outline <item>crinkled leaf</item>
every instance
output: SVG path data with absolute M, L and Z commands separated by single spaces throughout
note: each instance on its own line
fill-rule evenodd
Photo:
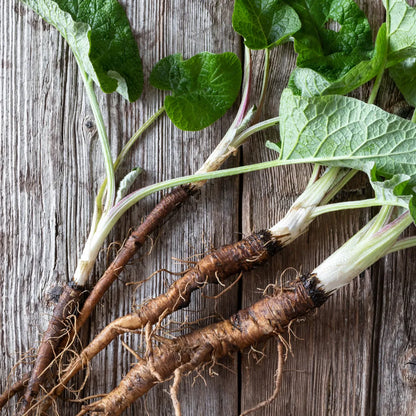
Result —
M 126 196 L 129 190 L 137 178 L 143 171 L 142 167 L 137 167 L 127 174 L 121 181 L 118 188 L 116 199 L 115 203 L 119 202 L 124 196 Z
M 328 164 L 363 170 L 364 163 L 374 162 L 378 174 L 388 177 L 392 177 L 396 174 L 406 174 L 416 179 L 416 124 L 395 115 L 386 112 L 378 107 L 353 98 L 336 95 L 310 98 L 296 96 L 287 88 L 282 95 L 280 109 L 280 127 L 283 140 L 281 159 L 284 160 L 304 158 L 328 162 Z
M 388 7 L 386 11 L 389 15 L 390 24 L 389 37 L 389 45 L 388 66 L 391 66 L 409 57 L 416 57 L 416 9 L 408 5 L 405 0 L 389 0 Z M 387 1 L 383 0 L 385 7 Z
M 142 64 L 137 46 L 124 10 L 116 0 L 76 0 L 72 1 L 62 0 L 22 0 L 46 21 L 56 27 L 69 44 L 82 70 L 86 72 L 105 93 L 110 93 L 116 91 L 131 102 L 139 98 L 143 85 L 143 79 Z
M 399 63 L 390 68 L 389 72 L 395 83 L 403 95 L 406 100 L 411 106 L 416 107 L 416 54 L 414 58 L 408 58 L 402 62 Z
M 232 20 L 234 30 L 244 38 L 246 47 L 253 49 L 263 49 L 275 47 L 288 39 L 289 37 L 300 29 L 301 25 L 299 18 L 294 9 L 282 1 L 276 0 L 236 0 L 235 2 Z
M 215 54 L 204 52 L 184 61 L 180 54 L 171 55 L 158 62 L 153 69 L 150 78 L 151 84 L 159 89 L 172 91 L 172 95 L 166 97 L 164 105 L 168 116 L 177 127 L 183 130 L 197 131 L 206 127 L 225 114 L 238 96 L 241 84 L 242 72 L 240 61 L 234 53 L 227 52 L 222 54 Z
M 340 78 L 334 81 L 329 80 L 317 72 L 309 68 L 295 68 L 291 75 L 289 82 L 289 86 L 295 94 L 310 97 L 316 95 L 323 95 L 336 94 L 345 95 L 364 84 L 376 76 L 383 66 L 387 49 L 386 27 L 384 23 L 380 28 L 377 37 L 374 51 L 371 59 L 360 62 Z
M 384 23 L 379 29 L 371 59 L 362 61 L 360 62 L 339 79 L 334 82 L 325 90 L 325 94 L 336 94 L 345 95 L 358 88 L 372 79 L 382 70 L 385 60 L 388 45 L 386 33 L 386 26 Z
M 295 0 L 289 3 L 296 11 L 301 21 L 302 26 L 300 30 L 294 34 L 295 42 L 295 50 L 298 54 L 297 63 L 298 67 L 304 67 L 312 69 L 331 81 L 339 79 L 360 62 L 371 59 L 373 47 L 370 26 L 364 14 L 353 0 L 325 0 L 319 1 Z M 329 28 L 335 22 L 341 26 L 338 31 Z
M 408 189 L 416 183 L 416 124 L 384 111 L 377 107 L 349 97 L 344 97 L 339 95 L 308 98 L 295 95 L 287 88 L 282 95 L 280 107 L 280 135 L 282 139 L 282 150 L 280 156 L 281 161 L 298 160 L 320 163 L 327 165 L 346 167 L 367 171 L 369 164 L 373 163 L 377 174 L 388 179 L 400 175 L 406 175 L 406 188 Z
M 374 190 L 375 195 L 375 199 L 384 204 L 384 203 L 392 205 L 400 206 L 405 209 L 408 209 L 413 193 L 412 189 L 408 187 L 410 176 L 403 174 L 396 174 L 391 179 L 381 180 L 377 175 L 376 168 L 373 163 L 363 170 L 367 173 L 370 180 L 370 183 Z
M 325 91 L 332 83 L 323 76 L 317 72 L 309 68 L 302 68 L 296 67 L 292 72 L 289 79 L 288 86 L 292 91 L 295 95 L 301 95 L 307 97 L 311 97 L 325 94 Z

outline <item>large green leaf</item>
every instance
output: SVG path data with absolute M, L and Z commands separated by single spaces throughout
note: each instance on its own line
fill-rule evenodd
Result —
M 246 47 L 253 49 L 263 49 L 275 47 L 288 39 L 289 37 L 300 29 L 301 24 L 297 14 L 294 9 L 280 0 L 235 0 L 232 22 L 234 30 L 244 38 Z
M 152 71 L 150 78 L 151 84 L 159 89 L 172 91 L 172 95 L 165 98 L 165 106 L 167 114 L 175 125 L 182 130 L 196 131 L 206 127 L 225 114 L 238 96 L 241 84 L 242 73 L 241 64 L 237 56 L 233 53 L 228 52 L 221 54 L 214 54 L 205 52 L 196 55 L 187 60 L 183 60 L 180 54 L 168 56 L 157 63 Z
M 416 124 L 392 114 L 386 112 L 377 107 L 352 98 L 337 95 L 316 97 L 303 97 L 295 95 L 289 88 L 282 93 L 280 108 L 280 133 L 282 142 L 279 160 L 283 162 L 287 161 L 298 162 L 302 161 L 319 163 L 331 166 L 339 166 L 362 170 L 368 174 L 377 198 L 403 207 L 412 208 L 414 199 L 414 187 L 416 183 Z M 411 212 L 416 214 L 416 210 L 411 208 Z
M 408 175 L 414 184 L 416 177 L 416 125 L 409 121 L 384 111 L 377 107 L 349 97 L 337 96 L 339 95 L 307 98 L 295 95 L 287 88 L 282 95 L 280 109 L 280 127 L 282 142 L 282 148 L 280 160 L 298 160 L 303 159 L 324 164 L 366 170 L 369 163 L 374 163 L 377 174 L 390 178 L 398 174 Z
M 324 0 L 320 1 L 300 0 L 294 0 L 289 3 L 296 11 L 301 21 L 302 28 L 294 34 L 295 42 L 295 49 L 298 54 L 297 63 L 298 67 L 306 67 L 314 70 L 322 75 L 330 81 L 339 79 L 360 62 L 371 59 L 373 47 L 370 28 L 369 24 L 364 14 L 353 0 Z M 336 22 L 341 26 L 338 30 L 333 30 L 328 27 Z
M 137 45 L 132 34 L 126 14 L 120 4 L 115 0 L 22 0 L 36 12 L 46 21 L 56 27 L 69 44 L 82 70 L 86 72 L 104 92 L 109 93 L 116 91 L 130 101 L 134 101 L 140 96 L 143 85 L 143 79 L 142 64 Z
M 416 107 L 416 54 L 414 58 L 408 58 L 402 62 L 399 63 L 390 68 L 389 72 L 395 83 L 403 95 L 406 100 L 411 106 Z

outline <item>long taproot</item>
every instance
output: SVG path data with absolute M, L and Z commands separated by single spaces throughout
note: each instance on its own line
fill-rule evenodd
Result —
M 320 306 L 326 299 L 327 295 L 318 289 L 316 277 L 308 275 L 294 281 L 277 292 L 274 296 L 263 299 L 246 309 L 240 311 L 227 320 L 214 324 L 180 337 L 173 341 L 153 349 L 151 363 L 144 360 L 134 365 L 118 386 L 104 398 L 97 402 L 84 407 L 80 414 L 90 413 L 92 414 L 119 415 L 138 398 L 142 396 L 162 380 L 169 380 L 177 369 L 184 373 L 191 371 L 208 362 L 219 359 L 233 352 L 244 349 L 279 333 L 283 333 L 291 322 L 306 315 L 315 308 Z
M 46 376 L 46 371 L 53 360 L 58 351 L 61 340 L 64 338 L 67 330 L 67 318 L 77 310 L 79 300 L 85 288 L 69 284 L 65 286 L 54 311 L 46 332 L 45 332 L 38 350 L 36 361 L 29 380 L 21 406 L 21 414 L 25 414 L 29 412 L 33 401 L 37 396 L 40 390 L 40 387 Z

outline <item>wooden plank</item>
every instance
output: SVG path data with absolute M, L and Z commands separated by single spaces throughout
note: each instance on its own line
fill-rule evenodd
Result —
M 0 389 L 4 389 L 7 375 L 22 354 L 37 343 L 54 306 L 46 296 L 70 278 L 87 233 L 92 205 L 91 182 L 97 187 L 102 179 L 101 157 L 92 118 L 73 58 L 58 34 L 16 0 L 0 6 L 3 42 L 0 47 L 2 65 L 0 150 L 3 174 L 0 180 L 0 248 L 4 258 L 0 271 L 1 312 L 0 323 Z M 389 256 L 331 299 L 323 308 L 295 329 L 290 341 L 293 351 L 285 365 L 284 380 L 279 399 L 256 415 L 378 415 L 413 414 L 416 403 L 415 387 L 409 379 L 416 335 L 412 321 L 415 311 L 413 272 L 416 252 Z M 161 292 L 174 277 L 162 273 L 137 290 L 125 283 L 140 280 L 163 267 L 177 272 L 186 268 L 170 257 L 185 258 L 239 238 L 239 220 L 244 234 L 272 225 L 283 215 L 306 184 L 310 167 L 292 167 L 247 175 L 242 181 L 232 178 L 210 184 L 163 228 L 150 255 L 138 256 L 100 304 L 82 338 L 84 344 L 109 321 L 130 311 L 135 303 Z M 242 43 L 230 29 L 231 6 L 219 8 L 219 2 L 145 0 L 138 5 L 124 2 L 142 52 L 146 75 L 157 60 L 172 53 L 182 52 L 186 58 L 202 50 L 239 52 Z M 260 289 L 279 278 L 282 272 L 290 266 L 302 271 L 311 270 L 370 218 L 369 212 L 352 212 L 326 216 L 315 221 L 309 232 L 267 266 L 245 276 L 239 301 L 237 288 L 214 302 L 196 295 L 188 311 L 176 314 L 172 319 L 192 321 L 215 314 L 226 317 L 240 306 L 250 304 L 260 297 Z M 245 352 L 238 360 L 224 361 L 226 368 L 215 366 L 218 378 L 202 373 L 208 386 L 200 378 L 186 377 L 179 393 L 185 415 L 203 414 L 234 415 L 268 397 L 273 389 L 273 377 L 276 366 L 276 342 L 257 347 L 267 356 L 259 364 L 255 364 L 256 351 Z M 189 173 L 198 168 L 231 121 L 231 113 L 204 133 L 183 133 L 172 127 L 165 117 L 149 131 L 120 172 L 128 173 L 128 166 L 143 166 L 147 172 L 138 180 L 138 186 Z M 163 95 L 147 85 L 143 97 L 132 106 L 116 96 L 100 96 L 115 153 L 128 135 L 161 105 Z M 83 396 L 107 392 L 117 385 L 135 359 L 116 341 L 94 360 Z M 289 44 L 273 51 L 271 84 L 264 118 L 276 115 L 279 97 L 295 60 Z M 166 384 L 154 389 L 145 400 L 138 401 L 126 414 L 173 414 Z M 157 195 L 144 201 L 123 218 L 108 240 L 121 241 L 131 227 L 137 223 L 161 196 Z M 265 140 L 275 137 L 276 130 L 258 135 L 244 150 L 244 164 L 264 160 L 271 155 L 263 146 Z M 378 104 L 396 111 L 401 100 L 389 82 L 384 82 Z M 362 177 L 354 180 L 341 195 L 346 198 L 369 195 L 370 189 Z M 383 8 L 373 1 L 362 4 L 374 28 L 382 20 Z M 81 405 L 59 400 L 60 415 L 74 415 Z M 94 274 L 94 280 L 100 276 L 107 260 L 105 246 Z M 123 339 L 133 348 L 140 349 L 140 337 L 131 334 Z M 357 93 L 364 100 L 368 96 L 368 87 Z M 83 384 L 81 375 L 74 381 L 75 387 Z M 261 54 L 257 54 L 256 67 L 261 68 Z M 282 279 L 294 276 L 287 270 Z M 239 185 L 243 185 L 240 207 Z
M 416 253 L 413 249 L 402 254 L 391 255 L 366 272 L 352 284 L 338 292 L 318 311 L 303 323 L 294 327 L 294 332 L 287 340 L 292 348 L 285 363 L 283 381 L 278 399 L 255 414 L 259 415 L 414 415 L 416 389 L 402 381 L 401 370 L 411 368 L 410 359 L 403 359 L 415 344 L 415 333 L 412 315 L 415 310 L 414 294 L 415 285 L 411 268 L 415 265 Z M 295 276 L 293 271 L 282 274 L 290 266 L 301 272 L 310 271 L 339 246 L 370 218 L 370 212 L 355 211 L 317 218 L 308 233 L 282 252 L 269 267 L 257 270 L 243 280 L 243 306 L 251 303 L 260 297 L 258 288 L 265 288 L 268 283 Z M 303 190 L 308 178 L 308 169 L 303 166 L 245 175 L 243 185 L 243 232 L 247 233 L 271 225 L 281 218 L 299 193 Z M 274 387 L 274 373 L 277 367 L 276 340 L 258 348 L 265 355 L 258 365 L 253 357 L 262 358 L 261 354 L 252 351 L 241 356 L 241 409 L 249 409 L 272 395 Z M 272 68 L 278 66 L 279 72 L 270 83 L 276 89 L 270 93 L 265 117 L 274 115 L 273 109 L 278 108 L 278 98 L 294 63 L 293 54 L 289 48 L 273 51 Z M 387 77 L 378 98 L 378 104 L 392 111 L 402 108 L 402 117 L 407 108 Z M 370 195 L 370 189 L 363 178 L 357 178 L 343 192 L 342 198 Z M 362 5 L 374 28 L 384 21 L 383 10 L 377 2 L 367 2 Z M 253 145 L 244 149 L 244 163 L 252 163 L 267 158 L 269 152 L 260 146 Z M 364 88 L 355 95 L 364 100 L 368 97 L 369 89 Z M 272 136 L 265 132 L 260 138 L 261 143 Z M 267 189 L 262 188 L 258 184 L 267 184 Z
M 18 1 L 1 4 L 2 36 L 8 41 L 1 44 L 2 78 L 1 102 L 2 106 L 1 152 L 2 158 L 1 197 L 1 246 L 4 257 L 1 267 L 1 328 L 0 389 L 4 390 L 7 375 L 23 353 L 36 346 L 52 312 L 53 304 L 47 301 L 46 293 L 69 280 L 87 234 L 94 196 L 91 190 L 97 188 L 103 178 L 103 166 L 92 117 L 74 61 L 68 48 L 54 29 L 47 25 Z M 123 2 L 140 46 L 146 77 L 145 91 L 140 101 L 132 106 L 115 95 L 98 97 L 111 138 L 113 155 L 143 121 L 161 106 L 164 95 L 148 85 L 148 77 L 152 67 L 161 57 L 180 52 L 187 58 L 200 51 L 241 51 L 241 40 L 230 30 L 231 8 L 224 8 L 220 17 L 216 4 L 197 1 L 147 1 Z M 220 182 L 208 184 L 201 194 L 185 205 L 177 216 L 165 226 L 155 242 L 151 257 L 144 254 L 151 244 L 135 260 L 98 307 L 89 328 L 90 334 L 82 334 L 84 343 L 110 321 L 132 310 L 132 304 L 162 292 L 174 277 L 164 274 L 156 277 L 136 291 L 124 283 L 143 279 L 154 271 L 163 268 L 179 272 L 188 266 L 172 260 L 172 256 L 184 259 L 234 239 L 238 231 L 238 179 L 231 178 Z M 199 167 L 229 126 L 233 116 L 232 112 L 205 132 L 184 133 L 176 129 L 165 116 L 145 136 L 130 159 L 126 161 L 120 173 L 127 173 L 130 167 L 141 166 L 146 170 L 136 185 L 141 186 L 166 179 L 192 173 Z M 179 395 L 185 397 L 188 391 L 193 391 L 193 400 L 184 400 L 184 414 L 235 414 L 238 406 L 238 383 L 235 362 L 224 363 L 234 372 L 220 369 L 221 378 L 205 377 L 208 387 L 199 379 L 192 388 L 193 376 L 185 379 Z M 135 360 L 117 341 L 94 360 L 83 396 L 107 392 L 115 387 Z M 199 318 L 197 311 L 204 309 L 204 317 L 216 313 L 227 316 L 237 308 L 238 296 L 234 296 L 214 302 L 196 296 L 192 308 L 172 318 L 192 321 Z M 146 408 L 150 414 L 171 415 L 172 407 L 165 385 L 157 388 L 144 400 L 138 401 L 126 414 L 140 414 Z M 136 225 L 161 196 L 157 195 L 146 200 L 124 217 L 108 241 L 122 241 L 128 230 Z M 81 405 L 59 400 L 59 415 L 74 415 Z M 97 279 L 105 268 L 107 246 L 100 255 L 93 279 Z M 139 336 L 124 338 L 134 348 L 139 347 Z M 75 387 L 81 385 L 82 377 L 75 379 Z M 225 391 L 226 401 L 220 397 Z M 24 364 L 22 371 L 31 367 Z

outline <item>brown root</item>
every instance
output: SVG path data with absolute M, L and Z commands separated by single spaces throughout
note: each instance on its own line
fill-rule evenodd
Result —
M 205 295 L 205 294 L 202 296 L 208 299 L 216 300 L 218 299 L 234 287 L 239 281 L 242 277 L 243 275 L 242 271 L 235 280 L 231 284 L 218 294 L 213 296 Z
M 55 308 L 47 330 L 44 334 L 43 338 L 38 350 L 36 361 L 29 380 L 21 406 L 21 414 L 29 413 L 32 406 L 33 401 L 37 396 L 41 390 L 41 386 L 45 379 L 46 374 L 59 350 L 59 346 L 61 342 L 65 337 L 67 333 L 67 327 L 68 319 L 78 307 L 78 303 L 83 292 L 83 288 L 71 285 L 66 285 Z
M 101 298 L 111 285 L 115 281 L 130 259 L 145 242 L 148 237 L 156 228 L 160 226 L 166 217 L 185 201 L 192 193 L 189 187 L 181 186 L 176 188 L 162 199 L 138 228 L 132 233 L 118 253 L 115 259 L 95 286 L 86 300 L 70 333 L 63 336 L 62 332 L 65 328 L 65 319 L 69 312 L 68 305 L 79 298 L 82 291 L 77 288 L 67 286 L 64 290 L 54 312 L 47 331 L 45 333 L 39 349 L 38 356 L 25 395 L 22 406 L 22 413 L 28 413 L 32 406 L 33 401 L 39 393 L 40 386 L 44 379 L 46 370 L 51 364 L 60 349 L 60 345 L 67 343 L 68 339 L 74 339 L 79 330 L 84 324 Z
M 12 379 L 17 377 L 16 370 L 22 365 L 33 365 L 36 358 L 36 351 L 32 348 L 21 355 L 20 359 L 18 360 L 12 368 L 7 378 L 6 387 L 5 385 L 6 390 L 0 396 L 0 410 L 6 405 L 9 400 L 17 394 L 21 392 L 26 388 L 28 381 L 30 377 L 30 373 L 27 373 L 22 376 L 14 383 L 11 382 Z
M 133 315 L 128 315 L 114 321 L 103 330 L 73 361 L 69 364 L 64 373 L 60 378 L 59 384 L 54 387 L 49 394 L 52 397 L 60 395 L 65 389 L 66 385 L 72 377 L 76 375 L 79 371 L 87 366 L 92 358 L 100 351 L 106 347 L 113 339 L 122 334 L 132 331 L 136 331 L 136 328 L 140 327 L 141 322 L 140 318 Z
M 152 362 L 140 363 L 134 365 L 127 375 L 123 378 L 118 387 L 101 400 L 84 407 L 83 414 L 87 412 L 102 412 L 116 416 L 122 413 L 129 405 L 149 391 L 154 385 L 160 383 L 160 378 L 166 381 L 172 377 L 178 369 L 183 373 L 192 371 L 205 363 L 217 360 L 235 351 L 244 349 L 252 345 L 282 333 L 286 330 L 291 321 L 304 316 L 324 302 L 327 297 L 317 286 L 317 280 L 315 275 L 301 277 L 287 285 L 273 296 L 265 298 L 246 309 L 240 311 L 228 320 L 214 324 L 180 337 L 176 339 L 174 345 L 153 347 L 152 356 Z M 283 358 L 283 345 L 279 352 Z M 278 385 L 281 377 L 278 373 Z
M 134 285 L 136 290 L 142 286 L 145 283 L 150 280 L 156 275 L 160 273 L 165 272 L 169 274 L 177 276 L 181 276 L 187 272 L 187 270 L 183 272 L 173 272 L 168 270 L 164 268 L 157 270 L 152 273 L 147 277 L 139 281 L 126 282 L 125 285 L 128 286 Z
M 122 345 L 129 353 L 133 355 L 138 362 L 144 362 L 144 361 L 136 351 L 135 351 L 123 341 L 122 340 Z
M 29 373 L 22 375 L 21 379 L 14 383 L 5 391 L 0 395 L 0 409 L 2 409 L 11 398 L 15 395 L 23 391 L 26 387 L 30 377 Z
M 208 254 L 183 276 L 172 284 L 166 293 L 145 302 L 133 314 L 127 315 L 112 322 L 81 352 L 80 358 L 71 363 L 66 372 L 62 375 L 60 384 L 55 387 L 51 393 L 58 395 L 64 390 L 63 386 L 97 354 L 119 335 L 133 331 L 139 331 L 147 325 L 154 325 L 170 314 L 189 305 L 191 296 L 194 291 L 200 289 L 206 284 L 211 283 L 216 284 L 242 271 L 250 270 L 266 261 L 281 248 L 277 240 L 273 239 L 269 231 L 260 231 L 234 244 L 225 246 Z
M 66 327 L 66 333 L 63 334 L 61 344 L 60 342 L 58 353 L 48 367 L 49 368 L 55 364 L 57 369 L 53 373 L 60 374 L 65 370 L 65 362 L 69 356 L 79 357 L 77 350 L 80 348 L 74 345 L 76 341 L 80 342 L 78 334 L 73 332 L 72 329 L 76 324 L 77 312 L 72 315 L 67 317 L 67 320 L 73 325 Z M 36 414 L 46 414 L 46 412 L 53 404 L 56 408 L 56 403 L 55 398 L 42 387 L 44 394 L 28 410 L 28 413 L 32 413 L 36 410 Z M 85 386 L 89 377 L 90 372 L 90 368 L 88 367 L 84 378 L 80 386 L 76 389 L 64 387 L 64 388 L 73 394 L 78 394 Z M 58 415 L 59 414 L 56 409 L 54 414 Z
M 153 346 L 152 337 L 153 331 L 152 326 L 149 322 L 146 326 L 145 331 L 146 353 L 145 351 L 146 362 L 156 380 L 160 383 L 164 381 L 163 377 L 159 374 L 154 364 L 155 358 L 153 352 Z

